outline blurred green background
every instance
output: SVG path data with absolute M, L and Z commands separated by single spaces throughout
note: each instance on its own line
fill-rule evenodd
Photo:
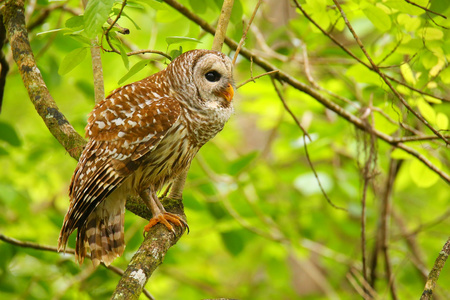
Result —
M 362 290 L 361 259 L 361 222 L 363 182 L 362 168 L 368 155 L 368 136 L 309 96 L 285 84 L 281 90 L 290 108 L 310 134 L 312 141 L 306 146 L 324 189 L 334 204 L 348 211 L 334 209 L 325 199 L 305 156 L 302 133 L 281 103 L 267 75 L 238 88 L 234 100 L 236 113 L 217 137 L 202 148 L 191 167 L 184 193 L 185 210 L 191 231 L 169 250 L 163 263 L 151 277 L 146 287 L 156 299 L 198 299 L 224 297 L 242 299 L 361 299 L 358 290 Z M 0 232 L 8 237 L 56 247 L 59 230 L 68 205 L 68 185 L 76 163 L 48 131 L 29 99 L 9 49 L 4 50 L 11 67 L 7 80 L 0 122 Z M 246 47 L 309 86 L 306 66 L 318 85 L 348 100 L 344 102 L 324 94 L 348 111 L 361 118 L 366 107 L 373 107 L 368 119 L 379 131 L 399 137 L 410 134 L 396 122 L 401 121 L 426 136 L 432 132 L 403 108 L 377 75 L 354 60 L 305 18 L 291 1 L 267 1 L 263 3 L 247 36 Z M 401 161 L 392 194 L 388 248 L 394 286 L 399 299 L 418 299 L 423 291 L 426 277 L 449 234 L 449 185 L 414 158 L 379 140 L 373 180 L 369 183 L 366 208 L 366 243 L 368 266 L 372 263 L 382 217 L 381 208 L 390 160 Z M 450 46 L 449 21 L 402 1 L 345 1 L 343 9 L 374 60 L 384 66 L 384 72 L 415 88 L 440 97 L 449 97 L 450 72 L 448 66 Z M 102 266 L 94 270 L 88 260 L 80 268 L 72 256 L 23 248 L 0 242 L 0 299 L 109 299 L 120 277 Z M 30 40 L 40 70 L 51 93 L 63 114 L 83 137 L 87 116 L 94 104 L 91 62 L 89 55 L 73 70 L 62 76 L 57 73 L 65 57 L 72 51 L 85 45 L 62 31 L 51 31 L 67 26 L 66 21 L 82 10 L 79 1 L 40 1 L 26 3 L 28 22 L 38 19 L 45 9 L 51 9 L 47 19 L 30 31 Z M 124 48 L 161 50 L 168 53 L 177 49 L 211 48 L 213 37 L 163 2 L 151 1 L 129 1 L 119 24 L 132 32 L 124 37 Z M 331 0 L 308 0 L 299 2 L 311 17 L 363 60 L 363 54 L 351 36 Z M 450 103 L 413 92 L 401 85 L 395 84 L 409 104 L 444 134 L 448 133 Z M 127 245 L 124 255 L 112 264 L 124 270 L 142 241 L 142 228 L 148 222 L 127 211 L 125 228 Z M 128 70 L 119 54 L 102 52 L 105 91 L 112 91 Z M 238 42 L 253 10 L 257 1 L 236 0 L 227 35 Z M 449 152 L 442 141 L 407 143 L 449 174 Z M 222 1 L 191 0 L 179 2 L 214 26 L 219 15 Z M 375 272 L 375 293 L 378 300 L 391 298 L 383 256 L 378 252 L 378 260 Z M 235 67 L 235 77 L 237 85 L 265 71 L 240 56 Z M 125 82 L 133 82 L 164 68 L 169 60 L 151 54 L 152 62 Z M 450 273 L 447 265 L 441 273 L 437 292 L 441 300 L 450 297 Z M 450 17 L 449 4 L 445 1 L 431 1 L 430 9 Z M 196 38 L 202 42 L 185 42 L 168 45 L 166 38 L 172 36 Z M 130 68 L 144 58 L 129 57 Z M 225 45 L 223 52 L 232 56 L 233 52 Z M 68 245 L 73 248 L 75 240 L 72 235 Z M 425 6 L 429 1 L 415 1 Z M 65 8 L 52 8 L 63 3 Z M 305 49 L 310 62 L 305 62 Z

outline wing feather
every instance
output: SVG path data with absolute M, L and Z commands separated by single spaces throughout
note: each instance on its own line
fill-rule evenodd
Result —
M 179 104 L 175 99 L 158 95 L 155 91 L 155 87 L 139 85 L 139 89 L 131 84 L 115 91 L 103 101 L 97 104 L 90 116 L 86 128 L 86 134 L 90 139 L 81 156 L 71 181 L 69 192 L 71 203 L 64 222 L 60 237 L 59 247 L 64 248 L 69 235 L 77 228 L 83 226 L 91 212 L 129 176 L 139 167 L 140 158 L 154 150 L 178 120 L 181 109 Z

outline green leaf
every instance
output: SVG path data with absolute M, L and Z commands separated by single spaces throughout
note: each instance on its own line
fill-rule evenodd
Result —
M 78 30 L 84 27 L 84 18 L 81 14 L 81 16 L 75 16 L 68 19 L 65 23 L 65 25 L 66 27 L 74 30 Z
M 123 46 L 118 42 L 117 43 L 113 43 L 119 48 L 120 52 L 124 65 L 128 71 L 129 69 L 129 61 L 127 53 Z
M 449 121 L 448 116 L 440 112 L 438 112 L 436 116 L 436 124 L 439 130 L 448 130 L 449 128 Z
M 172 60 L 176 58 L 182 54 L 183 52 L 182 53 L 182 48 L 180 45 L 179 49 L 175 49 L 170 52 L 170 57 L 171 55 Z
M 436 113 L 432 106 L 422 99 L 419 99 L 417 102 L 418 107 L 420 112 L 425 119 L 429 122 L 434 124 L 436 121 Z
M 107 20 L 108 18 L 114 3 L 114 0 L 89 0 L 86 8 L 84 16 L 84 20 L 85 30 L 88 37 L 93 38 L 100 32 L 103 25 Z
M 86 37 L 78 32 L 76 33 L 71 32 L 63 34 L 69 36 L 72 38 L 83 44 L 84 44 L 90 47 L 91 45 L 91 40 Z
M 418 29 L 421 23 L 421 19 L 416 17 L 417 18 L 414 18 L 407 14 L 399 14 L 397 17 L 397 22 L 404 27 L 406 31 L 414 31 Z
M 14 128 L 9 124 L 4 122 L 0 122 L 0 140 L 6 141 L 6 142 L 12 146 L 19 147 L 22 143 Z
M 400 66 L 400 70 L 403 77 L 407 83 L 414 85 L 416 84 L 416 80 L 412 71 L 408 63 L 405 63 Z
M 402 159 L 407 160 L 412 158 L 413 156 L 407 152 L 404 151 L 404 150 L 397 148 L 392 151 L 390 156 L 394 159 Z
M 390 17 L 386 14 L 384 10 L 378 7 L 371 5 L 364 9 L 363 8 L 363 12 L 372 23 L 377 29 L 383 32 L 388 31 L 391 27 L 391 21 Z
M 123 11 L 122 10 L 121 16 L 123 16 L 130 20 L 133 24 L 137 30 L 141 30 L 141 29 L 137 23 L 128 15 Z M 113 9 L 114 14 L 117 15 L 120 11 L 120 9 Z
M 419 30 L 419 35 L 424 37 L 425 39 L 431 41 L 431 40 L 435 40 L 439 41 L 443 39 L 444 35 L 443 31 L 437 28 L 430 27 L 426 27 L 421 30 Z
M 226 248 L 231 254 L 235 256 L 239 254 L 244 249 L 245 245 L 244 240 L 242 234 L 242 230 L 229 230 L 231 231 L 221 232 L 221 237 L 224 244 Z
M 420 15 L 424 13 L 425 11 L 413 5 L 407 3 L 406 1 L 402 0 L 391 0 L 389 1 L 383 3 L 383 4 L 389 7 L 397 10 L 403 13 L 409 14 L 412 15 Z
M 172 36 L 168 36 L 170 37 L 166 37 L 166 41 L 168 45 L 179 43 L 189 42 L 202 43 L 200 40 L 194 38 L 186 37 Z
M 411 177 L 413 181 L 418 187 L 425 188 L 430 187 L 436 183 L 439 179 L 439 175 L 432 171 L 425 165 L 420 161 L 415 159 L 410 162 L 409 168 L 409 172 Z M 427 157 L 437 168 L 441 168 L 441 164 L 439 160 L 438 160 L 433 157 Z
M 150 59 L 146 60 L 143 60 L 138 62 L 130 68 L 130 70 L 120 79 L 118 83 L 119 85 L 121 84 L 140 71 L 150 62 Z
M 58 74 L 63 75 L 67 74 L 82 62 L 86 56 L 87 52 L 87 48 L 81 47 L 83 48 L 78 48 L 72 51 L 65 56 L 59 68 L 58 73 Z

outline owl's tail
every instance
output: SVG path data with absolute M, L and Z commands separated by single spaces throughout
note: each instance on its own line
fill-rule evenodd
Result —
M 124 234 L 124 204 L 111 210 L 111 207 L 105 207 L 101 205 L 107 201 L 104 201 L 89 215 L 84 226 L 78 229 L 75 252 L 76 261 L 81 265 L 83 262 L 87 252 L 88 247 L 90 250 L 90 254 L 93 265 L 96 267 L 102 262 L 107 266 L 111 264 L 114 259 L 122 255 L 125 249 Z

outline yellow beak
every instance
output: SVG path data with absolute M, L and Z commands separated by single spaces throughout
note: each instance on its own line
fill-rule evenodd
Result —
M 229 102 L 231 102 L 233 98 L 234 94 L 234 90 L 231 84 L 228 84 L 228 85 L 225 91 L 224 91 L 220 94 Z

